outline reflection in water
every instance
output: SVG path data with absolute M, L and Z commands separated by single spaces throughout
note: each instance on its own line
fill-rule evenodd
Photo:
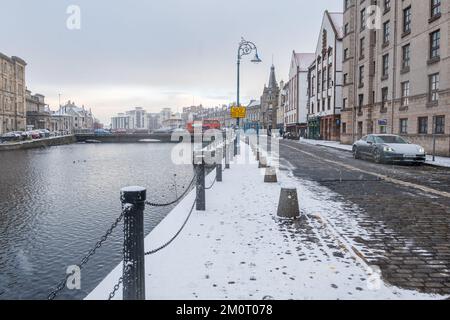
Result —
M 81 259 L 104 233 L 120 213 L 121 207 L 119 196 L 121 187 L 132 185 L 140 185 L 147 187 L 147 197 L 153 201 L 163 202 L 175 198 L 175 189 L 178 193 L 192 178 L 192 166 L 177 166 L 171 163 L 170 155 L 173 144 L 105 144 L 91 145 L 77 144 L 40 150 L 17 151 L 0 153 L 0 299 L 44 299 L 62 277 L 68 265 L 78 264 Z M 121 261 L 122 229 L 121 224 L 81 272 L 81 291 L 65 291 L 58 297 L 69 299 L 82 299 Z M 147 208 L 145 218 L 146 233 L 150 232 L 168 212 L 171 208 Z

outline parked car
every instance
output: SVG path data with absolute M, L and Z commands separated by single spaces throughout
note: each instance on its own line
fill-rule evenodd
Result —
M 39 133 L 41 138 L 46 138 L 50 137 L 50 131 L 46 129 L 42 129 L 38 130 Z
M 355 159 L 359 159 L 363 157 L 368 157 L 373 159 L 376 163 L 395 162 L 411 162 L 422 163 L 426 161 L 426 153 L 423 147 L 415 144 L 412 144 L 401 137 L 396 135 L 383 135 L 370 135 L 366 136 L 353 144 L 353 154 Z
M 22 138 L 22 134 L 18 132 L 10 132 L 6 133 L 1 136 L 1 140 L 4 142 L 15 141 L 20 141 Z
M 286 132 L 288 133 L 285 133 L 283 137 L 284 139 L 293 140 L 299 140 L 300 138 L 300 136 L 295 133 L 291 132 Z

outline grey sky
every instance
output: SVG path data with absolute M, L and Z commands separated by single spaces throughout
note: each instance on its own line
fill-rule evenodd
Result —
M 73 100 L 77 103 L 91 107 L 96 116 L 108 124 L 111 115 L 139 105 L 151 111 L 158 111 L 163 107 L 172 107 L 175 111 L 193 103 L 212 106 L 235 101 L 236 81 L 236 51 L 241 35 L 257 44 L 263 64 L 253 65 L 247 57 L 242 66 L 241 99 L 245 102 L 252 98 L 259 98 L 264 84 L 268 81 L 269 71 L 273 54 L 278 80 L 287 79 L 291 53 L 294 49 L 299 52 L 311 52 L 315 49 L 323 10 L 342 11 L 342 1 L 338 0 L 222 0 L 163 0 L 159 1 L 129 0 L 57 0 L 0 0 L 2 16 L 0 20 L 0 53 L 19 56 L 27 61 L 27 85 L 30 90 L 44 94 L 51 107 L 56 108 L 60 91 L 64 100 Z M 66 10 L 69 5 L 78 5 L 81 9 L 81 30 L 72 31 L 66 28 Z

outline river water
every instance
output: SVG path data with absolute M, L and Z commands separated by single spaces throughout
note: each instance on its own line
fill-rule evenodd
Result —
M 193 174 L 191 165 L 180 166 L 173 164 L 170 157 L 173 144 L 75 144 L 44 149 L 15 151 L 0 153 L 0 299 L 45 299 L 64 275 L 68 266 L 79 264 L 80 260 L 95 244 L 121 213 L 120 190 L 123 186 L 138 185 L 146 187 L 148 200 L 159 202 L 173 200 L 192 179 Z M 121 223 L 107 242 L 97 251 L 81 274 L 81 290 L 65 290 L 57 297 L 65 299 L 83 299 L 122 259 L 122 247 L 123 239 Z M 145 230 L 147 234 L 165 217 L 171 208 L 146 208 L 145 219 Z

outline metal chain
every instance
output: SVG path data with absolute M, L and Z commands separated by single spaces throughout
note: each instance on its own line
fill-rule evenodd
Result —
M 119 223 L 120 223 L 124 216 L 125 212 L 131 210 L 132 206 L 128 206 L 124 208 L 119 216 L 107 231 L 96 244 L 93 249 L 90 250 L 87 255 L 83 257 L 83 258 L 78 266 L 81 270 L 88 262 L 91 257 L 95 254 L 97 249 L 99 249 L 112 233 Z M 48 300 L 53 300 L 61 290 L 65 289 L 68 278 L 74 273 L 66 275 L 64 279 L 60 281 L 56 288 L 48 296 Z
M 108 300 L 112 300 L 114 297 L 116 293 L 119 289 L 121 285 L 123 282 L 123 277 L 120 277 L 117 283 L 113 288 L 113 290 L 110 294 Z
M 205 190 L 209 190 L 212 189 L 217 180 L 217 177 L 215 177 L 213 182 L 212 182 L 211 186 L 205 188 Z
M 173 237 L 163 245 L 153 250 L 146 252 L 145 255 L 151 255 L 156 253 L 162 250 L 167 247 L 180 235 L 182 231 L 185 227 L 187 223 L 192 215 L 196 202 L 197 201 L 194 201 L 189 213 L 187 217 L 181 227 Z
M 188 186 L 182 194 L 175 200 L 168 203 L 160 204 L 162 203 L 155 203 L 148 201 L 145 202 L 145 204 L 153 207 L 164 207 L 172 205 L 178 202 L 185 197 L 185 196 L 190 190 L 197 176 L 197 174 L 195 174 L 192 179 Z

